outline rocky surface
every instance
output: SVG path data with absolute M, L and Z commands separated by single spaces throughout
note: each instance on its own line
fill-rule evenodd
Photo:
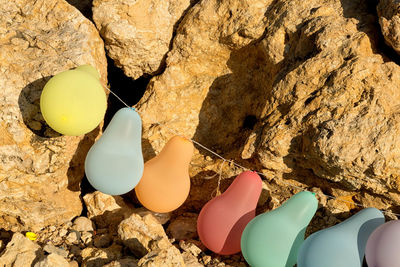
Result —
M 400 2 L 395 0 L 380 0 L 377 9 L 378 14 L 379 18 L 379 22 L 384 37 L 387 44 L 391 46 L 396 52 L 400 54 Z
M 151 214 L 147 214 L 142 217 L 137 214 L 132 214 L 130 217 L 121 222 L 118 228 L 118 234 L 124 245 L 130 249 L 130 251 L 137 257 L 142 259 L 137 263 L 141 266 L 184 266 L 184 262 L 181 254 L 179 250 L 171 244 L 162 226 L 156 218 Z
M 43 255 L 43 253 L 40 246 L 27 238 L 20 233 L 15 233 L 5 249 L 0 256 L 0 261 L 2 265 L 7 267 L 10 266 L 20 267 L 27 266 L 31 266 L 40 260 Z
M 378 51 L 379 27 L 372 7 L 363 1 L 343 1 L 333 0 L 323 3 L 319 0 L 307 1 L 223 1 L 209 0 L 200 2 L 190 9 L 178 27 L 172 50 L 168 53 L 166 69 L 163 74 L 152 79 L 143 98 L 138 105 L 144 124 L 144 136 L 151 145 L 145 152 L 159 151 L 167 138 L 173 134 L 169 128 L 192 138 L 213 149 L 250 167 L 264 172 L 268 180 L 276 179 L 274 183 L 283 184 L 280 179 L 289 179 L 293 183 L 309 187 L 320 186 L 330 194 L 338 193 L 333 188 L 362 191 L 351 198 L 366 204 L 378 194 L 384 200 L 374 205 L 380 208 L 400 205 L 398 190 L 400 141 L 398 112 L 400 67 Z M 201 158 L 192 170 L 194 185 L 204 187 L 209 182 L 200 180 L 209 173 L 203 171 L 209 169 L 218 172 L 218 164 L 203 159 L 207 152 L 202 151 L 196 157 Z M 237 173 L 225 164 L 225 177 L 231 177 Z M 191 198 L 195 198 L 197 189 L 192 187 Z
M 1 0 L 0 5 L 0 100 L 0 224 L 2 228 L 15 231 L 22 230 L 38 230 L 47 225 L 63 223 L 80 214 L 82 207 L 79 197 L 79 183 L 83 176 L 83 159 L 98 133 L 98 128 L 86 136 L 76 137 L 60 136 L 47 127 L 40 113 L 39 104 L 41 90 L 48 79 L 56 73 L 84 64 L 92 64 L 100 71 L 103 83 L 106 84 L 106 60 L 102 40 L 92 23 L 86 19 L 74 8 L 62 0 L 40 1 L 19 0 L 15 1 Z
M 185 11 L 190 5 L 190 0 L 170 0 L 166 1 L 146 0 L 126 0 L 122 1 L 114 0 L 95 0 L 93 3 L 93 18 L 101 35 L 104 39 L 108 55 L 114 60 L 115 64 L 123 69 L 126 75 L 135 79 L 145 74 L 154 74 L 158 72 L 162 66 L 165 56 L 169 49 L 175 26 L 183 15 Z

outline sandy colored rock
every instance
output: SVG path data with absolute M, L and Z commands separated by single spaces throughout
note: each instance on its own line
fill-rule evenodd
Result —
M 57 247 L 51 244 L 46 244 L 43 248 L 43 250 L 50 254 L 57 254 L 65 258 L 68 256 L 68 251 L 64 249 Z
M 126 258 L 111 262 L 108 264 L 103 266 L 106 267 L 137 267 L 138 265 L 138 260 L 137 260 L 133 258 Z
M 400 2 L 395 0 L 380 0 L 377 9 L 378 14 L 379 18 L 379 23 L 386 42 L 389 45 L 400 54 Z
M 94 267 L 103 266 L 115 260 L 121 259 L 122 253 L 121 254 L 122 247 L 114 244 L 108 248 L 100 249 L 98 248 L 88 247 L 82 250 L 81 255 L 83 259 L 82 263 L 82 267 Z
M 114 0 L 95 0 L 93 3 L 93 19 L 105 42 L 108 55 L 114 60 L 115 64 L 123 69 L 126 75 L 135 79 L 145 74 L 155 74 L 160 69 L 165 56 L 169 49 L 175 25 L 183 15 L 185 10 L 190 6 L 190 0 L 169 0 L 165 1 L 147 0 L 126 0 L 122 1 Z
M 198 261 L 197 257 L 187 252 L 183 252 L 182 255 L 184 262 L 186 267 L 201 267 L 205 265 L 200 264 Z
M 70 265 L 68 261 L 63 257 L 60 255 L 54 253 L 50 253 L 52 254 L 47 255 L 44 259 L 38 262 L 33 266 L 35 267 L 70 267 Z
M 80 214 L 82 207 L 79 197 L 79 184 L 84 174 L 83 159 L 98 133 L 98 129 L 85 136 L 75 137 L 59 136 L 46 125 L 40 112 L 39 101 L 42 88 L 52 75 L 83 64 L 91 64 L 99 70 L 104 84 L 106 84 L 106 59 L 102 41 L 92 23 L 82 16 L 80 12 L 62 0 L 38 1 L 20 0 L 14 1 L 0 0 L 0 100 L 0 181 L 0 224 L 4 229 L 37 231 L 47 225 L 63 223 Z
M 271 196 L 280 203 L 294 193 L 280 179 L 284 178 L 294 185 L 306 187 L 338 188 L 348 191 L 362 192 L 356 196 L 361 203 L 370 203 L 365 196 L 375 194 L 375 199 L 372 204 L 384 209 L 399 205 L 400 147 L 400 119 L 398 109 L 400 86 L 400 67 L 380 52 L 378 44 L 379 26 L 375 15 L 363 1 L 316 0 L 308 1 L 223 1 L 209 0 L 200 2 L 190 9 L 180 24 L 173 42 L 172 50 L 168 53 L 166 69 L 163 74 L 152 79 L 138 107 L 143 120 L 144 130 L 143 136 L 152 145 L 143 152 L 152 153 L 160 151 L 168 138 L 174 134 L 168 128 L 194 139 L 229 158 L 233 159 L 245 166 L 263 172 L 271 186 Z M 180 210 L 197 208 L 209 198 L 208 186 L 202 191 L 203 185 L 213 184 L 216 179 L 204 180 L 209 174 L 218 173 L 219 165 L 206 160 L 207 152 L 200 150 L 200 154 L 196 154 L 191 164 L 192 188 L 188 201 Z M 235 168 L 224 164 L 223 178 L 233 178 Z M 385 205 L 380 205 L 379 197 L 386 200 Z M 233 170 L 224 172 L 227 167 Z
M 88 218 L 94 221 L 98 228 L 113 227 L 117 227 L 120 222 L 131 214 L 132 214 L 134 208 L 133 205 L 127 202 L 120 196 L 112 196 L 102 193 L 98 191 L 93 192 L 95 193 L 86 194 L 83 198 L 88 211 Z
M 180 251 L 174 246 L 170 242 L 160 222 L 151 214 L 147 214 L 142 217 L 137 214 L 132 214 L 130 217 L 121 222 L 118 228 L 118 234 L 124 245 L 127 246 L 136 257 L 141 258 L 137 265 L 141 266 L 184 266 L 184 262 Z
M 86 231 L 87 232 L 92 231 L 94 230 L 92 221 L 86 217 L 81 216 L 77 218 L 76 218 L 73 223 L 72 228 L 73 229 L 77 231 L 82 232 Z
M 23 267 L 30 266 L 36 261 L 40 260 L 43 255 L 43 253 L 39 245 L 33 242 L 24 236 L 20 233 L 14 233 L 14 234 L 11 240 L 7 245 L 5 249 L 0 256 L 0 262 L 2 266 L 7 267 Z
M 134 255 L 140 258 L 142 257 L 152 250 L 157 248 L 161 249 L 165 249 L 173 245 L 169 241 L 167 236 L 162 226 L 154 216 L 150 214 L 148 214 L 142 217 L 137 214 L 132 214 L 130 217 L 122 221 L 118 227 L 118 234 L 124 245 L 128 247 Z
M 151 211 L 143 207 L 133 210 L 135 211 L 134 212 L 142 217 L 148 214 L 152 214 L 159 222 L 160 224 L 164 224 L 168 222 L 170 220 L 171 214 L 172 213 L 159 213 Z M 132 191 L 131 194 L 134 194 L 134 191 Z
M 198 215 L 194 213 L 186 213 L 181 216 L 178 217 L 173 220 L 172 220 L 167 229 L 167 231 L 168 235 L 176 240 L 181 240 L 194 239 L 198 237 L 197 230 L 197 219 Z
M 173 246 L 168 247 L 168 248 L 160 250 L 153 250 L 139 260 L 138 265 L 138 266 L 145 267 L 156 267 L 160 266 L 171 267 L 185 267 L 185 264 L 183 258 L 181 254 L 177 248 Z

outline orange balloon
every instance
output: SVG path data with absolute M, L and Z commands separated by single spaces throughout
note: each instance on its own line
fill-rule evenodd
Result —
M 135 189 L 136 196 L 143 206 L 152 211 L 162 213 L 173 211 L 182 205 L 188 196 L 190 188 L 190 180 L 188 168 L 194 151 L 193 143 L 189 140 L 179 136 L 173 136 L 167 143 L 160 153 L 155 157 L 144 164 L 143 176 Z

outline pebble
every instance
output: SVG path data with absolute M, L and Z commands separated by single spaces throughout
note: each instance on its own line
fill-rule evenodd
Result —
M 81 239 L 85 245 L 89 245 L 92 241 L 93 240 L 92 237 L 93 237 L 92 233 L 88 232 L 83 232 L 81 235 Z
M 60 229 L 60 231 L 58 233 L 60 237 L 64 237 L 68 232 L 68 230 L 64 229 Z
M 80 232 L 87 232 L 92 231 L 94 230 L 92 221 L 86 217 L 82 217 L 82 216 L 75 219 L 73 225 L 72 224 L 72 229 L 73 229 Z
M 51 244 L 46 244 L 43 249 L 45 251 L 50 254 L 52 253 L 57 254 L 65 258 L 68 256 L 68 251 L 65 250 L 57 247 Z
M 79 242 L 80 238 L 80 233 L 76 231 L 72 230 L 74 231 L 71 231 L 68 235 L 66 239 L 67 242 L 71 244 L 77 244 Z
M 210 263 L 211 261 L 211 256 L 206 255 L 201 258 L 203 259 L 201 259 L 203 264 L 206 265 Z
M 186 252 L 190 253 L 195 256 L 197 257 L 202 251 L 199 247 L 194 244 L 190 242 L 186 242 L 182 240 L 179 243 L 180 248 Z

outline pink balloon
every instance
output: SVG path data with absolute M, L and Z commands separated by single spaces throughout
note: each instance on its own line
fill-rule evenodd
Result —
M 367 242 L 365 254 L 366 260 L 369 267 L 400 267 L 400 255 L 399 251 L 400 247 L 400 221 L 396 220 L 394 221 L 390 221 L 378 227 L 370 236 Z
M 242 233 L 245 227 L 255 216 L 255 209 L 261 193 L 262 187 L 262 182 L 260 176 L 254 172 L 246 171 L 237 176 L 237 177 L 224 193 L 210 200 L 202 209 L 199 215 L 197 223 L 197 228 L 200 239 L 206 247 L 216 253 L 224 255 L 230 255 L 240 252 L 240 242 Z

